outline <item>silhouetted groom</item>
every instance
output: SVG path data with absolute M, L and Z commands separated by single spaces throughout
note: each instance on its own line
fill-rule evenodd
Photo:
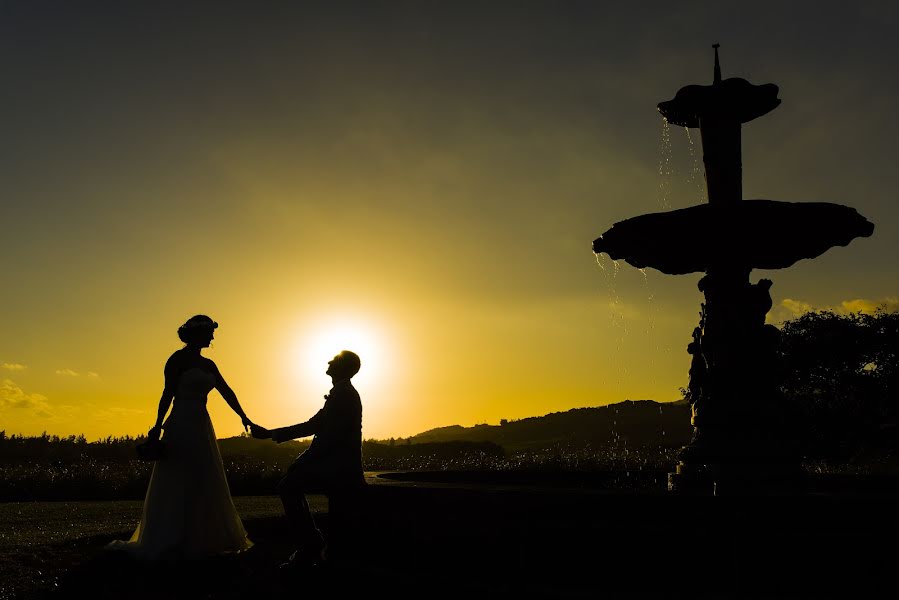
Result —
M 353 352 L 345 350 L 335 356 L 328 364 L 327 374 L 332 378 L 333 386 L 322 409 L 306 422 L 292 426 L 269 430 L 256 425 L 251 426 L 253 436 L 260 439 L 269 438 L 278 443 L 298 438 L 314 435 L 311 446 L 294 461 L 279 484 L 278 489 L 297 549 L 283 567 L 292 568 L 312 564 L 319 558 L 324 547 L 324 540 L 311 515 L 305 493 L 323 493 L 327 494 L 364 485 L 361 455 L 361 443 L 362 409 L 360 397 L 350 380 L 360 369 L 360 358 Z

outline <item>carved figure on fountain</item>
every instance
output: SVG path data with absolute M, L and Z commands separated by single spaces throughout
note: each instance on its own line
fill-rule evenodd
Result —
M 776 365 L 779 329 L 765 323 L 765 318 L 773 303 L 770 296 L 771 280 L 763 279 L 755 284 L 750 283 L 746 270 L 727 270 L 704 276 L 698 286 L 705 296 L 699 327 L 695 328 L 687 351 L 692 355 L 688 396 L 692 411 L 691 421 L 695 428 L 693 441 L 682 457 L 692 461 L 716 463 L 740 461 L 749 454 L 758 455 L 758 446 L 778 434 L 784 423 L 779 404 L 779 370 Z M 779 449 L 769 448 L 769 454 L 783 454 Z
M 700 313 L 700 325 L 694 328 L 692 336 L 693 340 L 687 347 L 687 352 L 692 355 L 691 363 L 688 375 L 688 385 L 686 391 L 685 398 L 689 403 L 691 407 L 692 418 L 695 418 L 696 408 L 696 403 L 702 396 L 703 390 L 707 376 L 707 366 L 702 350 L 702 330 L 704 318 L 703 313 Z

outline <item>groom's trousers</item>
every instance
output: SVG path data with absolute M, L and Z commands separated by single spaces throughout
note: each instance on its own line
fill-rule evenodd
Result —
M 303 462 L 293 463 L 278 486 L 278 492 L 281 498 L 290 531 L 297 549 L 302 552 L 318 553 L 324 545 L 323 537 L 315 522 L 310 510 L 306 495 L 311 493 L 326 494 L 330 491 L 332 483 L 326 475 L 308 468 Z

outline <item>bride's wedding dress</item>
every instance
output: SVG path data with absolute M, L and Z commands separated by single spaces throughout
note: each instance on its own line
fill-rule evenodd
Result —
M 214 386 L 215 376 L 200 368 L 193 368 L 181 373 L 171 413 L 165 423 L 162 439 L 166 447 L 166 457 L 155 463 L 146 496 L 141 520 L 129 541 L 114 540 L 108 548 L 124 550 L 140 558 L 155 559 L 173 559 L 200 558 L 247 549 L 252 546 L 232 500 L 214 430 L 206 408 L 207 395 Z

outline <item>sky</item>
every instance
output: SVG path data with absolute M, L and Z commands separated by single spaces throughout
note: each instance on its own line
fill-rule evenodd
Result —
M 193 314 L 210 314 L 220 325 L 208 351 L 251 419 L 268 428 L 302 422 L 319 409 L 330 386 L 325 363 L 342 347 L 359 352 L 365 438 L 405 437 L 440 425 L 490 423 L 633 399 L 677 400 L 687 380 L 687 345 L 699 314 L 698 274 L 674 277 L 593 256 L 590 243 L 618 220 L 704 201 L 699 133 L 665 125 L 655 107 L 685 85 L 712 82 L 712 43 L 721 43 L 722 74 L 780 86 L 781 107 L 743 127 L 743 198 L 838 202 L 852 206 L 876 225 L 874 235 L 784 270 L 752 274 L 773 279 L 774 324 L 813 308 L 846 311 L 899 306 L 898 157 L 899 9 L 891 2 L 580 2 L 569 1 L 89 2 L 0 2 L 0 276 L 0 429 L 13 433 L 85 434 L 89 438 L 143 433 L 154 423 L 165 360 L 180 346 L 175 329 Z M 207 402 L 219 438 L 239 434 L 240 420 L 214 391 Z

